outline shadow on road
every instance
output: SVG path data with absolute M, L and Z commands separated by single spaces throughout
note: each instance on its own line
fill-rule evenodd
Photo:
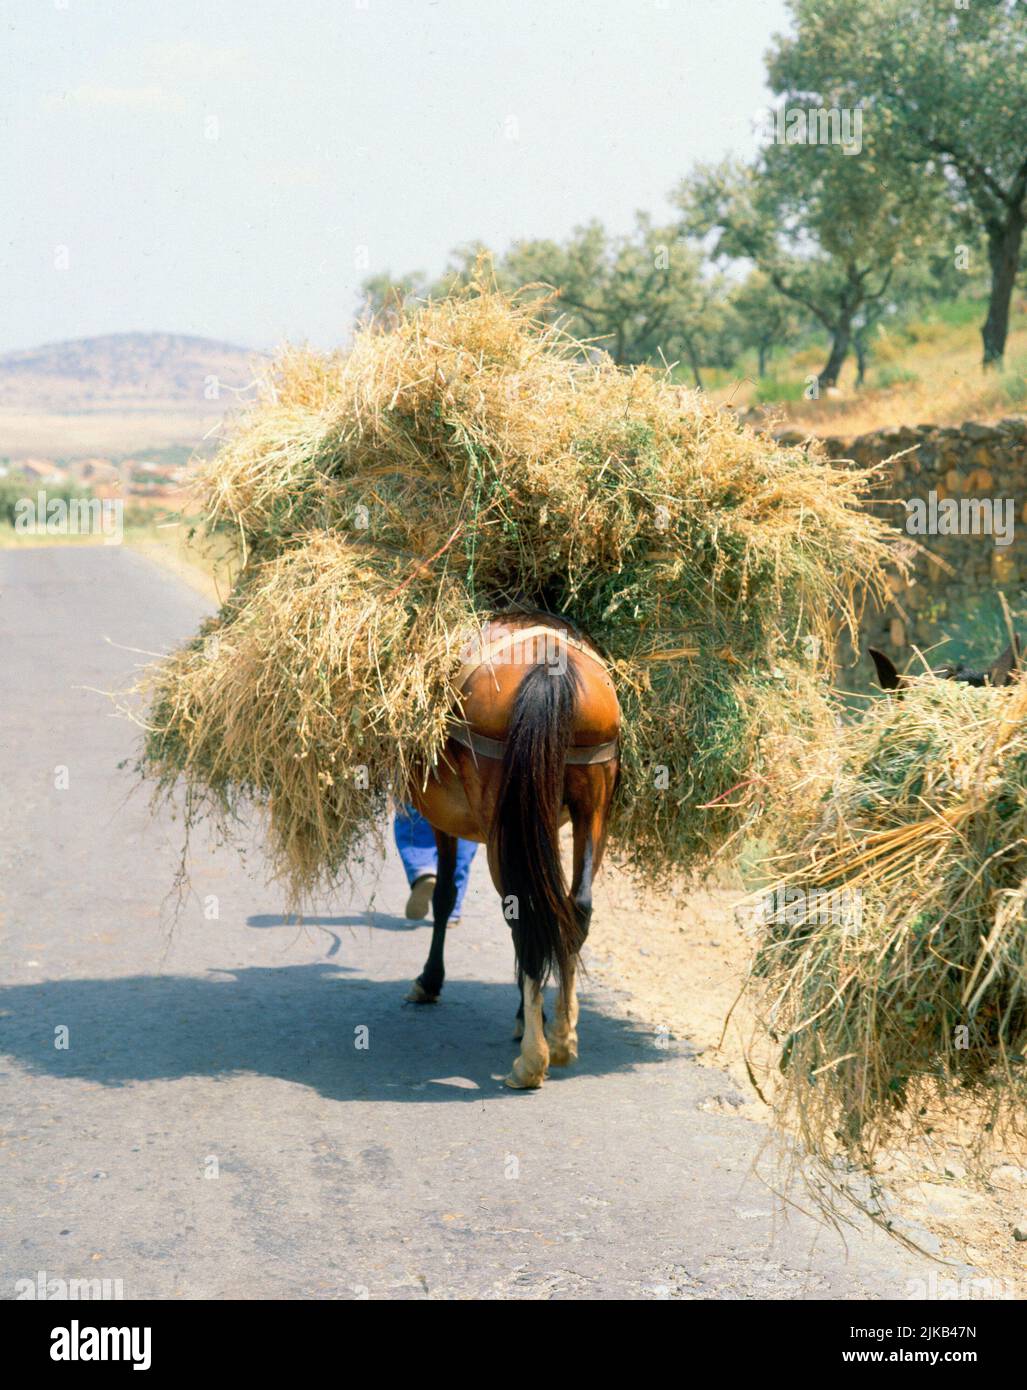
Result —
M 349 978 L 346 966 L 318 964 L 244 968 L 207 977 L 165 976 L 60 980 L 0 989 L 0 1047 L 33 1073 L 93 1081 L 109 1086 L 190 1076 L 224 1077 L 244 1073 L 272 1076 L 307 1086 L 336 1101 L 476 1101 L 484 1094 L 515 1096 L 496 1082 L 508 1069 L 517 1049 L 511 1037 L 517 998 L 514 986 L 452 979 L 439 1005 L 404 1005 L 405 981 Z M 553 1085 L 575 1076 L 607 1074 L 668 1060 L 676 1054 L 657 1047 L 654 1035 L 585 1005 L 579 1022 L 582 1059 L 567 1071 L 552 1070 Z M 54 1046 L 60 1028 L 67 1028 L 67 1049 Z
M 388 914 L 368 911 L 361 913 L 334 916 L 311 913 L 295 916 L 280 914 L 254 914 L 246 918 L 246 926 L 261 929 L 293 926 L 298 928 L 309 927 L 329 928 L 342 926 L 349 927 L 362 926 L 380 930 L 409 932 L 425 926 L 431 926 L 427 919 L 413 920 Z
M 312 928 L 322 931 L 331 938 L 331 944 L 325 954 L 327 959 L 336 956 L 341 948 L 341 937 L 332 929 L 336 927 L 366 927 L 370 929 L 408 933 L 430 924 L 422 920 L 413 921 L 387 914 L 368 911 L 363 913 L 331 916 L 314 913 L 299 915 L 267 914 L 253 914 L 246 919 L 246 926 L 258 929 L 289 927 L 301 932 Z
M 246 919 L 246 926 L 257 929 L 293 928 L 297 932 L 306 932 L 311 929 L 320 931 L 330 938 L 330 944 L 325 953 L 325 959 L 331 959 L 338 955 L 342 944 L 341 936 L 332 928 L 341 927 L 351 928 L 362 927 L 379 930 L 411 932 L 429 924 L 423 921 L 413 921 L 395 916 L 367 911 L 363 913 L 333 916 L 314 913 L 300 915 L 267 914 L 253 914 Z

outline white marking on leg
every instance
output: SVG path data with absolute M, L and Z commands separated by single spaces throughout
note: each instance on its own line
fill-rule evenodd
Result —
M 534 981 L 526 979 L 524 986 L 524 1029 L 520 1054 L 514 1061 L 511 1072 L 505 1079 L 506 1085 L 515 1089 L 534 1089 L 540 1087 L 544 1079 L 549 1060 L 549 1050 L 544 1034 L 542 1018 L 542 991 Z
M 438 1002 L 439 995 L 429 994 L 420 983 L 419 980 L 415 980 L 412 984 L 409 991 L 405 997 L 406 1001 L 418 1003 L 434 1003 Z
M 565 1066 L 577 1059 L 578 1053 L 577 1025 L 579 1012 L 576 988 L 576 976 L 577 956 L 572 956 L 568 962 L 565 979 L 561 984 L 557 997 L 555 1018 L 549 1034 L 550 1054 L 550 1065 Z

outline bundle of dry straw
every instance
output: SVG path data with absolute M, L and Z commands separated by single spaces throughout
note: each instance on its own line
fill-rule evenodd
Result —
M 809 1151 L 830 1163 L 840 1147 L 869 1168 L 882 1141 L 911 1129 L 928 1130 L 945 1108 L 965 1097 L 978 1119 L 981 1140 L 1023 1125 L 1027 1104 L 1027 682 L 999 689 L 979 688 L 925 676 L 899 698 L 882 698 L 842 733 L 838 766 L 818 819 L 788 856 L 758 957 L 756 983 L 763 1023 L 783 1044 L 778 1100 L 781 1119 L 801 1132 Z
M 682 391 L 648 370 L 623 372 L 533 318 L 532 305 L 477 285 L 461 296 L 409 311 L 386 331 L 367 325 L 344 356 L 289 352 L 274 365 L 261 398 L 233 427 L 200 481 L 206 524 L 238 534 L 247 562 L 218 618 L 157 671 L 143 768 L 166 788 L 185 779 L 190 816 L 208 810 L 226 818 L 249 803 L 270 808 L 270 857 L 297 895 L 334 880 L 412 777 L 424 777 L 440 752 L 459 652 L 486 615 L 516 605 L 563 613 L 593 638 L 610 661 L 625 717 L 623 784 L 613 828 L 615 846 L 649 878 L 701 862 L 771 805 L 801 737 L 832 723 L 821 680 L 840 623 L 854 624 L 858 596 L 881 584 L 887 531 L 860 506 L 870 475 L 757 435 L 695 393 Z

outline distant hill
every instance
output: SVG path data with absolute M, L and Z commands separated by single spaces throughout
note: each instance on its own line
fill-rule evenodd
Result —
M 248 397 L 265 355 L 228 343 L 191 336 L 156 333 L 124 333 L 72 340 L 0 355 L 0 461 L 39 457 L 65 461 L 97 457 L 115 458 L 172 448 L 185 456 L 210 449 L 212 431 Z
M 0 356 L 0 408 L 6 411 L 78 413 L 172 410 L 204 417 L 219 415 L 232 406 L 235 392 L 252 384 L 262 354 L 223 342 L 190 336 L 158 333 L 122 333 L 60 342 Z M 210 383 L 215 378 L 220 385 L 220 400 L 210 399 Z

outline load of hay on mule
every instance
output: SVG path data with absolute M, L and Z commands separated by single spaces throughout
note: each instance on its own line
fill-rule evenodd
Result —
M 277 361 L 261 399 L 236 422 L 199 482 L 207 523 L 231 525 L 245 546 L 245 567 L 220 613 L 155 671 L 143 770 L 166 787 L 184 780 L 190 817 L 213 812 L 230 831 L 234 814 L 251 806 L 268 808 L 268 855 L 296 899 L 337 879 L 379 826 L 388 796 L 425 777 L 443 752 L 461 652 L 490 615 L 515 609 L 562 613 L 594 642 L 607 661 L 623 714 L 620 789 L 614 806 L 611 844 L 648 879 L 701 863 L 779 802 L 804 737 L 830 727 L 833 716 L 822 682 L 840 622 L 852 622 L 859 595 L 881 583 L 887 529 L 860 507 L 868 475 L 756 434 L 694 392 L 683 392 L 649 370 L 623 372 L 533 318 L 532 305 L 480 288 L 406 313 L 388 332 L 366 326 L 345 355 L 290 352 Z

